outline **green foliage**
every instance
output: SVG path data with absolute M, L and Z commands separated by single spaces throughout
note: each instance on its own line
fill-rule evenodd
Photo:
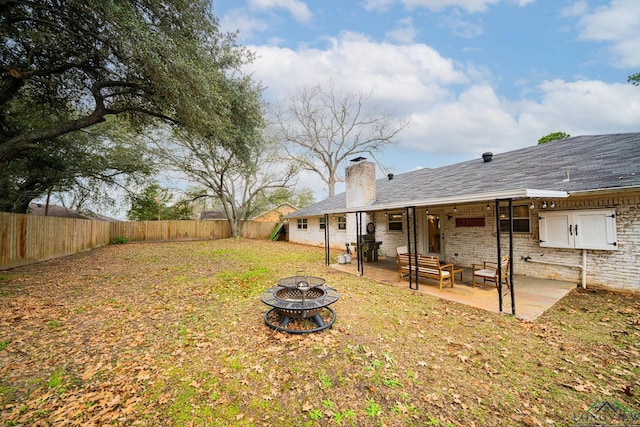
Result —
M 379 404 L 375 402 L 374 398 L 369 398 L 366 400 L 367 406 L 365 409 L 366 414 L 370 416 L 370 417 L 374 417 L 379 416 L 382 412 Z
M 640 73 L 636 73 L 634 74 L 629 76 L 627 81 L 636 86 L 640 85 Z
M 190 219 L 193 214 L 193 202 L 182 200 L 172 205 L 169 204 L 173 197 L 168 190 L 162 188 L 157 184 L 151 184 L 144 189 L 141 194 L 130 196 L 131 204 L 131 208 L 127 214 L 128 219 L 136 221 L 163 220 L 171 220 Z
M 557 132 L 553 132 L 548 134 L 548 135 L 541 137 L 538 141 L 538 145 L 544 144 L 553 141 L 566 139 L 570 137 L 570 135 L 564 132 L 559 131 Z
M 123 236 L 119 236 L 112 238 L 109 242 L 109 244 L 114 245 L 121 244 L 125 244 L 129 242 L 129 241 L 130 240 Z
M 3 4 L 0 19 L 3 35 L 0 41 L 0 174 L 0 209 L 24 213 L 29 201 L 53 189 L 57 191 L 87 186 L 93 179 L 110 183 L 123 172 L 143 172 L 149 168 L 133 145 L 115 142 L 116 129 L 106 129 L 116 116 L 121 134 L 128 133 L 130 141 L 138 133 L 166 124 L 173 130 L 207 137 L 238 155 L 251 151 L 256 122 L 262 121 L 260 90 L 249 78 L 241 73 L 240 67 L 252 59 L 252 54 L 235 44 L 234 36 L 220 33 L 209 0 L 144 0 L 133 2 L 117 2 L 97 0 L 43 0 L 36 2 L 9 1 Z
M 311 410 L 309 415 L 311 420 L 318 420 L 322 418 L 323 416 L 323 414 L 321 410 L 317 409 L 312 409 L 314 410 Z
M 6 340 L 2 340 L 4 341 L 0 341 L 0 351 L 5 349 L 6 348 L 7 348 L 10 343 L 10 341 Z

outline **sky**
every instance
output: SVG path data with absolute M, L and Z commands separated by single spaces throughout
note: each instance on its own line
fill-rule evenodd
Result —
M 571 135 L 640 132 L 640 88 L 627 83 L 628 76 L 640 71 L 640 0 L 634 0 L 213 0 L 213 12 L 225 32 L 238 32 L 237 41 L 255 53 L 255 59 L 245 70 L 265 87 L 264 98 L 270 105 L 282 101 L 299 88 L 315 85 L 327 86 L 331 80 L 337 89 L 372 94 L 367 106 L 387 112 L 399 121 L 409 120 L 410 124 L 378 158 L 382 160 L 379 176 L 392 172 L 397 174 L 424 167 L 433 168 L 481 157 L 482 152 L 499 153 L 537 144 L 538 138 L 559 130 Z M 318 201 L 328 195 L 319 180 L 310 175 L 302 175 L 300 185 L 312 188 Z

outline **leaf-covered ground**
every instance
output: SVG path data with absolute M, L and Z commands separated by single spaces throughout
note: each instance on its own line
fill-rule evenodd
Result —
M 205 242 L 113 245 L 82 254 L 0 273 L 0 420 L 3 426 L 19 425 L 272 426 L 413 426 L 574 425 L 594 403 L 608 402 L 628 416 L 640 414 L 640 296 L 575 291 L 533 323 L 479 310 L 337 272 L 324 266 L 324 250 L 286 243 L 245 240 L 222 240 Z M 341 294 L 334 306 L 338 318 L 332 328 L 314 335 L 290 335 L 269 330 L 262 320 L 267 309 L 258 296 L 279 279 L 301 271 L 322 277 Z

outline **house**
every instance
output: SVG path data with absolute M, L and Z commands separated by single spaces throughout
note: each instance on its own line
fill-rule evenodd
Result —
M 438 255 L 440 259 L 466 268 L 482 260 L 495 259 L 498 251 L 512 254 L 513 274 L 577 282 L 587 285 L 640 291 L 640 133 L 630 133 L 573 137 L 499 154 L 485 153 L 481 158 L 437 168 L 417 170 L 376 180 L 374 163 L 358 159 L 345 170 L 346 192 L 286 215 L 291 222 L 289 241 L 344 250 L 347 243 L 359 242 L 358 237 L 367 234 L 380 244 L 379 253 L 383 256 L 395 256 L 396 247 L 410 245 L 423 254 Z
M 47 216 L 54 217 L 85 219 L 101 221 L 120 221 L 117 219 L 102 215 L 97 214 L 93 215 L 85 213 L 81 213 L 65 207 L 56 205 L 49 205 L 47 213 Z M 43 203 L 29 203 L 29 214 L 40 216 L 45 216 L 46 205 Z
M 283 217 L 298 210 L 299 209 L 287 202 L 286 202 L 278 206 L 251 219 L 252 221 L 267 222 L 281 222 Z
M 265 222 L 280 222 L 285 215 L 295 212 L 298 208 L 287 202 L 286 202 L 278 206 L 249 219 L 252 221 Z M 207 210 L 200 212 L 200 220 L 226 220 L 227 218 L 226 214 L 223 209 L 213 211 Z

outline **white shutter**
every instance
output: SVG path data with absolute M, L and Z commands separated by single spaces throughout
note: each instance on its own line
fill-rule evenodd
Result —
M 540 247 L 547 247 L 604 250 L 617 250 L 615 210 L 611 209 L 595 209 L 593 210 L 541 212 L 539 216 Z
M 574 246 L 573 236 L 569 235 L 569 227 L 571 223 L 571 215 L 567 212 L 554 212 L 550 213 L 541 213 L 539 217 L 540 239 L 540 247 L 573 248 Z
M 582 249 L 609 250 L 617 249 L 616 241 L 615 210 L 594 210 L 592 211 L 577 211 L 574 215 L 574 227 L 575 247 Z

